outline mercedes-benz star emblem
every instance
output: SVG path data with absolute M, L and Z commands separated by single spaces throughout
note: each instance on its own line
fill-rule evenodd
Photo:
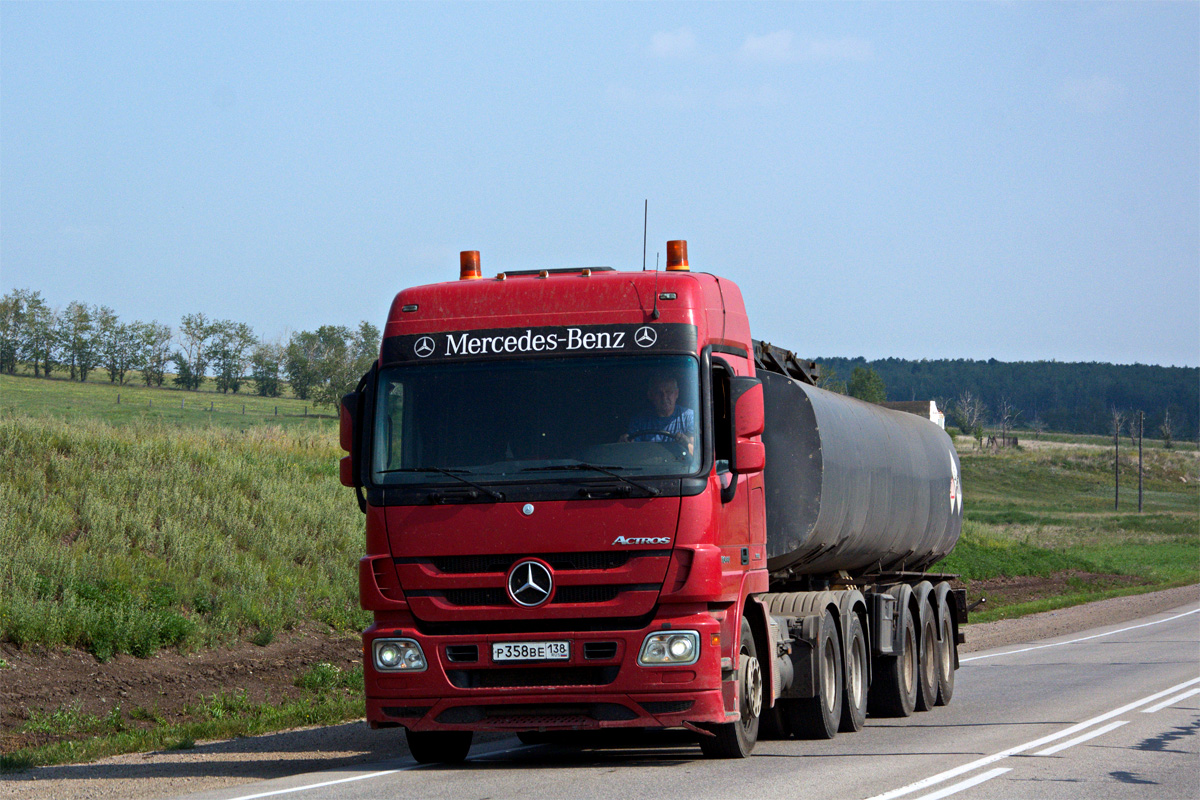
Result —
M 637 345 L 644 348 L 652 346 L 657 342 L 657 334 L 655 330 L 649 326 L 641 326 L 635 333 L 634 340 Z
M 510 572 L 507 581 L 508 593 L 513 602 L 524 607 L 536 607 L 546 602 L 551 596 L 553 589 L 553 580 L 549 569 L 539 561 L 527 560 L 517 564 Z
M 427 357 L 433 353 L 435 348 L 434 340 L 429 336 L 423 336 L 415 342 L 414 351 L 417 356 L 423 358 Z

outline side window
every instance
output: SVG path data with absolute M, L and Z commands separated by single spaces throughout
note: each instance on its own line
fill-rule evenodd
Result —
M 712 395 L 714 446 L 717 473 L 727 473 L 730 468 L 730 462 L 732 454 L 733 430 L 730 402 L 730 370 L 723 364 L 715 363 L 712 372 Z

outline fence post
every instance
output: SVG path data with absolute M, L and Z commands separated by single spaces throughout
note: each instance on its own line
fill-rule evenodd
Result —
M 307 417 L 307 406 L 305 406 L 304 409 L 304 417 Z
M 278 416 L 278 406 L 275 406 L 274 409 L 274 415 L 277 416 Z
M 181 410 L 184 410 L 184 402 L 185 402 L 183 398 L 181 398 L 181 406 L 180 404 Z
M 245 404 L 242 404 L 242 415 L 245 415 Z
M 120 393 L 118 393 L 117 396 L 117 405 L 120 405 Z
M 213 403 L 214 402 L 210 401 L 210 412 L 214 411 L 213 410 Z

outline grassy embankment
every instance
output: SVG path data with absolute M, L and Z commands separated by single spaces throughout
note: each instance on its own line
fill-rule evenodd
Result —
M 361 545 L 361 514 L 335 474 L 339 451 L 333 419 L 285 418 L 289 428 L 263 423 L 267 416 L 190 410 L 177 408 L 180 393 L 141 389 L 145 395 L 168 395 L 173 402 L 142 406 L 125 400 L 130 387 L 121 387 L 122 403 L 117 407 L 113 387 L 3 377 L 0 390 L 0 639 L 20 645 L 71 646 L 87 649 L 102 660 L 120 651 L 146 657 L 162 647 L 200 648 L 246 636 L 264 644 L 278 631 L 312 619 L 346 631 L 358 628 L 366 619 L 357 604 L 355 560 Z M 257 399 L 273 411 L 276 400 Z
M 362 670 L 345 671 L 326 663 L 319 663 L 298 673 L 293 683 L 303 691 L 301 697 L 281 702 L 251 702 L 243 691 L 222 692 L 200 697 L 184 709 L 184 721 L 166 721 L 156 710 L 138 706 L 125 713 L 115 704 L 105 716 L 84 713 L 78 702 L 47 711 L 32 708 L 22 731 L 47 739 L 49 743 L 0 754 L 0 772 L 24 770 L 34 766 L 84 762 L 118 754 L 159 750 L 187 750 L 199 741 L 227 739 L 315 725 L 331 725 L 362 717 L 364 713 Z
M 1120 511 L 1113 511 L 1113 449 L 1089 443 L 1027 441 L 1026 447 L 997 454 L 974 452 L 968 439 L 958 438 L 967 508 L 963 535 L 954 552 L 938 568 L 961 574 L 968 583 L 1005 576 L 1067 577 L 1047 596 L 994 604 L 971 618 L 981 622 L 1110 597 L 1200 582 L 1200 454 L 1192 443 L 1168 450 L 1158 446 L 1144 448 L 1143 513 L 1137 513 L 1137 452 L 1121 443 Z
M 302 412 L 302 402 L 0 376 L 0 640 L 24 647 L 81 647 L 103 660 L 120 651 L 146 656 L 161 648 L 196 650 L 245 638 L 264 645 L 279 631 L 314 622 L 347 632 L 363 627 L 368 617 L 357 607 L 356 562 L 361 550 L 362 515 L 336 477 L 336 427 L 333 420 L 273 415 Z M 999 576 L 1068 576 L 1066 593 L 1016 605 L 996 604 L 978 618 L 1004 616 L 1109 596 L 1196 582 L 1200 577 L 1200 487 L 1197 450 L 1148 450 L 1145 513 L 1136 514 L 1136 466 L 1123 446 L 1122 511 L 1112 512 L 1111 452 L 1095 445 L 1043 444 L 996 455 L 970 452 L 970 440 L 960 439 L 968 517 L 960 545 L 940 568 L 962 574 L 970 585 Z M 341 683 L 338 696 L 317 693 L 303 706 L 321 713 L 309 719 L 304 707 L 259 705 L 216 698 L 198 702 L 193 728 L 160 725 L 157 733 L 119 729 L 120 721 L 84 717 L 70 707 L 32 710 L 28 725 L 60 728 L 94 744 L 54 745 L 4 756 L 6 767 L 75 759 L 204 737 L 255 732 L 302 722 L 329 721 L 361 714 L 361 705 Z

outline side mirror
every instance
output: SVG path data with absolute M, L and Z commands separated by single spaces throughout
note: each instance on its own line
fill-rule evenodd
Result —
M 763 432 L 765 424 L 765 415 L 762 384 L 760 378 L 742 377 L 733 377 L 730 382 L 731 400 L 734 406 L 734 421 L 735 435 L 740 438 L 747 438 L 759 435 Z
M 730 401 L 733 411 L 733 431 L 731 471 L 735 474 L 745 474 L 761 471 L 765 464 L 765 446 L 761 443 L 747 440 L 764 432 L 765 412 L 761 379 L 747 376 L 736 376 L 729 379 Z M 732 500 L 736 491 L 736 479 L 721 491 L 721 500 L 726 503 Z
M 362 395 L 356 392 L 352 392 L 343 396 L 340 406 L 339 423 L 339 438 L 341 448 L 349 454 L 341 459 L 339 466 L 339 477 L 342 484 L 348 487 L 356 488 L 362 486 L 357 430 L 356 431 Z
M 736 444 L 736 457 L 733 471 L 738 474 L 743 474 L 757 472 L 763 470 L 765 466 L 765 447 L 761 442 L 741 441 Z

